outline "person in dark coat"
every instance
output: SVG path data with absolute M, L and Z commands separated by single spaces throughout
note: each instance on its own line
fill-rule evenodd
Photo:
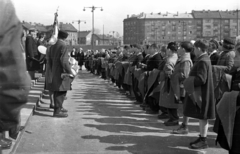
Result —
M 240 92 L 239 94 L 240 88 L 239 86 L 240 84 L 240 44 L 236 44 L 236 54 L 234 60 L 234 65 L 237 69 L 232 73 L 231 91 L 225 93 L 217 106 L 217 110 L 219 119 L 218 129 L 216 141 L 220 144 L 221 147 L 229 151 L 229 154 L 240 154 L 240 145 L 239 147 L 240 139 Z M 231 103 L 229 103 L 229 99 L 232 99 Z
M 71 67 L 69 63 L 70 53 L 69 53 L 66 45 L 65 40 L 68 36 L 68 33 L 64 31 L 59 31 L 58 38 L 58 40 L 50 49 L 49 66 L 52 71 L 52 80 L 50 81 L 52 84 L 52 91 L 54 91 L 54 112 L 53 116 L 56 117 L 65 117 L 69 116 L 66 114 L 67 110 L 63 108 L 63 103 L 68 90 L 71 90 L 71 84 L 73 80 L 73 77 L 65 75 L 63 77 L 63 73 L 70 74 L 72 74 Z
M 208 52 L 211 62 L 212 65 L 217 65 L 218 60 L 220 56 L 218 50 L 219 45 L 217 41 L 215 40 L 210 40 L 209 45 Z
M 26 52 L 26 61 L 27 69 L 32 79 L 36 78 L 34 76 L 35 71 L 38 71 L 40 68 L 39 57 L 39 53 L 37 48 L 38 46 L 37 47 L 36 34 L 36 30 L 34 29 L 30 29 L 29 32 L 29 34 L 26 38 L 26 43 L 25 41 L 26 45 L 25 44 Z
M 234 40 L 231 38 L 226 37 L 225 39 L 224 37 L 222 49 L 223 51 L 220 55 L 219 60 L 218 58 L 217 66 L 213 66 L 216 67 L 223 69 L 225 73 L 230 73 L 232 71 L 234 63 L 235 52 L 234 50 L 235 44 L 235 40 Z
M 26 104 L 30 87 L 30 78 L 26 71 L 26 65 L 21 50 L 21 45 L 22 25 L 15 13 L 14 6 L 10 0 L 0 0 L 0 34 L 1 38 L 0 49 L 0 107 L 0 154 L 2 149 L 8 149 L 11 147 L 12 141 L 4 137 L 3 132 L 5 131 L 9 131 L 9 136 L 14 139 L 16 139 L 18 135 L 19 131 L 21 127 L 21 119 L 20 112 L 23 106 Z
M 42 54 L 38 51 L 39 57 L 39 68 L 40 66 L 39 71 L 44 72 L 44 66 L 46 63 L 46 55 Z M 46 45 L 45 38 L 45 34 L 43 33 L 38 33 L 37 47 L 41 46 L 45 46 L 46 47 L 47 43 Z
M 199 121 L 200 135 L 198 139 L 193 142 L 190 143 L 190 148 L 195 149 L 203 149 L 208 147 L 207 138 L 208 124 L 208 120 L 210 119 L 214 119 L 215 117 L 215 101 L 213 81 L 212 68 L 211 62 L 209 57 L 206 51 L 207 51 L 208 47 L 208 42 L 199 40 L 194 43 L 194 52 L 197 58 L 189 74 L 189 76 L 184 82 L 184 87 L 186 91 L 186 94 L 184 104 L 184 116 L 199 119 Z
M 77 58 L 78 54 L 75 48 L 73 48 L 70 54 L 70 56 L 76 59 L 77 60 L 78 56 Z
M 82 48 L 80 48 L 80 52 L 78 54 L 78 63 L 80 67 L 80 70 L 82 70 L 82 67 L 84 63 L 84 59 L 85 59 L 84 53 Z

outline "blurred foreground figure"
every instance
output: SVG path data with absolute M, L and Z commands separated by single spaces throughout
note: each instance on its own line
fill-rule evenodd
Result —
M 15 10 L 10 0 L 0 0 L 0 145 L 3 149 L 10 148 L 11 144 L 11 140 L 4 138 L 2 133 L 5 131 L 9 131 L 9 136 L 14 139 L 16 139 L 20 128 L 20 111 L 23 105 L 27 102 L 28 94 L 30 86 L 30 78 L 27 74 L 26 69 L 26 65 L 23 58 L 21 46 L 22 25 L 21 24 L 15 13 Z

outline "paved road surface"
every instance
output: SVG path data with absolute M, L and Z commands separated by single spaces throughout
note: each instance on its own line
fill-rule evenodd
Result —
M 64 104 L 65 108 L 69 110 L 69 117 L 65 119 L 55 118 L 52 117 L 52 111 L 47 109 L 49 100 L 45 99 L 41 105 L 42 107 L 37 110 L 31 119 L 21 140 L 16 150 L 16 154 L 41 154 L 39 153 L 50 154 L 126 154 L 130 153 L 137 154 L 224 154 L 228 153 L 215 145 L 215 133 L 209 132 L 209 143 L 211 148 L 201 151 L 192 150 L 188 148 L 189 142 L 195 140 L 198 134 L 198 120 L 191 119 L 190 127 L 191 133 L 186 136 L 176 135 L 170 134 L 171 130 L 177 127 L 165 127 L 162 120 L 158 120 L 156 115 L 145 114 L 137 104 L 134 104 L 134 100 L 125 96 L 123 91 L 115 87 L 111 84 L 95 75 L 82 71 L 73 83 L 73 90 L 67 93 L 67 99 Z M 208 129 L 213 130 L 212 127 Z

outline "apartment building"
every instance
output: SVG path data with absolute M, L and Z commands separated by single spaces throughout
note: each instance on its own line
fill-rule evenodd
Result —
M 236 19 L 240 18 L 238 11 L 204 11 L 192 11 L 192 13 L 174 13 L 149 13 L 151 14 L 142 13 L 138 15 L 132 15 L 130 18 L 129 16 L 123 21 L 124 33 L 124 44 L 128 44 L 141 43 L 145 44 L 150 43 L 166 43 L 170 41 L 182 41 L 186 40 L 188 41 L 196 39 L 208 39 L 215 38 L 219 40 L 223 39 L 225 37 L 236 37 L 240 32 L 239 25 L 240 21 Z

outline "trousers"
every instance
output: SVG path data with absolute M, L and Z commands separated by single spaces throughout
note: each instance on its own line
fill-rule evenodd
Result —
M 67 93 L 67 91 L 54 91 L 54 113 L 59 113 L 61 109 L 62 107 L 63 109 L 63 104 L 65 97 Z

